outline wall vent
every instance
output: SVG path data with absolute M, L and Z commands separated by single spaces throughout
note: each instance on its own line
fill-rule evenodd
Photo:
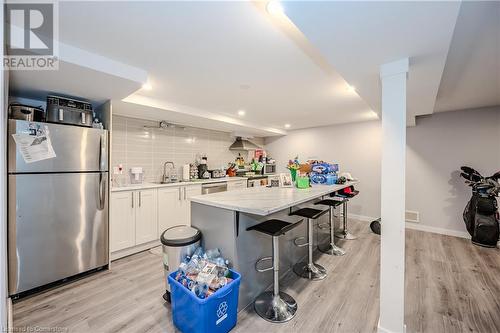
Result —
M 419 212 L 415 211 L 411 211 L 407 210 L 405 212 L 405 221 L 414 223 L 418 223 L 420 220 L 419 216 Z

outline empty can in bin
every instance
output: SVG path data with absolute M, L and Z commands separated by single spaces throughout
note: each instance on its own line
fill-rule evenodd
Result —
M 200 246 L 201 236 L 201 232 L 196 228 L 190 226 L 180 225 L 169 228 L 163 232 L 160 239 L 161 239 L 163 254 L 163 263 L 165 276 L 166 292 L 163 297 L 166 301 L 170 302 L 170 287 L 168 281 L 169 274 L 176 271 L 184 258 L 193 254 L 196 248 Z

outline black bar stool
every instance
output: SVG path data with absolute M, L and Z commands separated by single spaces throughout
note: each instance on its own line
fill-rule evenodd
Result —
M 337 192 L 332 194 L 331 196 L 337 197 L 342 199 L 343 207 L 343 230 L 335 233 L 335 237 L 347 240 L 354 240 L 358 237 L 354 235 L 349 232 L 347 224 L 348 224 L 347 215 L 347 204 L 350 198 L 352 198 L 360 193 L 356 189 L 355 191 L 353 186 L 351 186 L 351 193 L 346 193 L 342 190 L 338 191 Z
M 290 215 L 294 215 L 303 217 L 307 219 L 307 233 L 308 241 L 307 243 L 299 244 L 296 242 L 300 239 L 304 239 L 306 237 L 301 237 L 297 238 L 294 242 L 296 246 L 302 247 L 308 245 L 308 262 L 300 262 L 294 265 L 293 268 L 294 271 L 298 276 L 312 280 L 320 280 L 325 278 L 327 274 L 325 268 L 320 265 L 313 262 L 313 220 L 318 218 L 330 210 L 321 210 L 310 208 L 303 208 L 290 213 Z
M 288 321 L 294 317 L 297 310 L 297 303 L 291 296 L 286 293 L 279 291 L 279 236 L 283 235 L 287 232 L 293 229 L 302 223 L 302 220 L 294 223 L 291 223 L 280 220 L 272 219 L 248 228 L 247 231 L 253 230 L 264 233 L 272 236 L 272 243 L 273 253 L 272 257 L 265 257 L 258 260 L 255 265 L 256 271 L 263 272 L 273 269 L 273 291 L 267 291 L 259 295 L 254 302 L 254 306 L 255 310 L 259 316 L 270 322 L 279 323 Z M 271 267 L 260 269 L 258 266 L 260 262 L 272 260 L 273 264 Z
M 335 244 L 335 223 L 333 218 L 334 216 L 334 209 L 343 203 L 343 202 L 329 199 L 324 199 L 314 204 L 317 205 L 324 205 L 329 206 L 330 233 L 330 244 L 322 244 L 318 245 L 318 249 L 322 252 L 332 255 L 340 256 L 345 255 L 346 251 L 340 247 Z

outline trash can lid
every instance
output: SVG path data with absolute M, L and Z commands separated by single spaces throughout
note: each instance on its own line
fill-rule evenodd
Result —
M 201 232 L 196 228 L 189 226 L 183 225 L 179 225 L 167 229 L 162 233 L 161 237 L 161 241 L 163 245 L 175 247 L 186 246 L 198 242 L 201 238 Z

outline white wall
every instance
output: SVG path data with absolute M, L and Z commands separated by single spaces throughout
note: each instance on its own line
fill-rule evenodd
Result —
M 194 163 L 197 155 L 201 153 L 207 154 L 209 169 L 226 168 L 229 162 L 234 162 L 239 153 L 228 149 L 235 139 L 230 133 L 190 127 L 162 129 L 153 128 L 145 129 L 144 125 L 152 127 L 158 126 L 158 122 L 113 115 L 112 128 L 112 134 L 111 167 L 123 163 L 124 170 L 128 171 L 132 167 L 142 167 L 145 173 L 145 181 L 160 181 L 163 173 L 163 163 L 167 161 L 174 162 L 180 178 L 183 164 Z M 263 145 L 263 139 L 254 137 L 251 141 L 259 145 Z M 242 156 L 247 160 L 247 152 L 241 152 Z
M 416 127 L 407 128 L 406 205 L 406 209 L 420 212 L 420 223 L 407 225 L 430 231 L 440 232 L 460 236 L 468 236 L 462 219 L 462 212 L 471 194 L 469 189 L 459 177 L 459 167 L 467 164 L 485 174 L 491 174 L 500 169 L 500 107 L 487 109 L 436 113 L 431 116 L 418 118 Z M 380 213 L 380 121 L 367 122 L 290 131 L 288 136 L 276 138 L 266 138 L 266 148 L 271 156 L 275 157 L 282 171 L 288 159 L 298 154 L 301 159 L 315 158 L 338 162 L 342 170 L 350 172 L 361 181 L 358 187 L 362 193 L 352 201 L 350 213 L 363 216 L 378 217 Z
M 407 128 L 407 188 L 406 209 L 420 212 L 420 226 L 425 226 L 456 231 L 458 235 L 466 235 L 466 229 L 462 219 L 462 212 L 471 194 L 470 189 L 459 176 L 459 168 L 463 165 L 468 165 L 476 169 L 484 175 L 492 174 L 500 169 L 500 108 L 436 113 L 429 117 L 425 117 L 417 119 L 417 127 Z
M 361 182 L 357 187 L 361 192 L 357 197 L 352 200 L 349 206 L 349 213 L 365 216 L 376 217 L 380 216 L 380 182 L 381 128 L 379 120 L 359 123 L 290 131 L 287 136 L 266 138 L 265 145 L 268 154 L 276 159 L 279 167 L 277 171 L 286 172 L 285 166 L 288 160 L 298 155 L 300 160 L 304 162 L 308 159 L 320 159 L 325 161 L 338 163 L 342 172 L 350 172 L 353 177 L 359 178 Z

